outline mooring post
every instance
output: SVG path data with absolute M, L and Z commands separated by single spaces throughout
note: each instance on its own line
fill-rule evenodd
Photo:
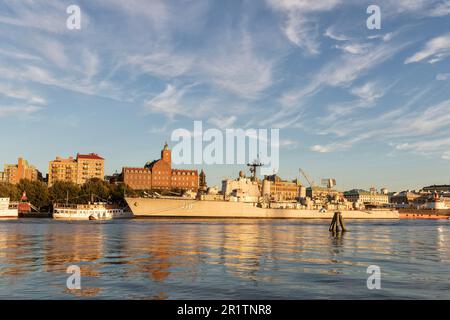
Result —
M 339 225 L 339 216 L 338 212 L 335 212 L 336 219 L 335 226 L 335 231 L 336 233 L 340 232 Z
M 329 228 L 329 232 L 335 231 L 334 230 L 334 225 L 336 217 L 336 214 L 334 214 L 330 225 Z
M 343 232 L 346 231 L 347 231 L 345 227 L 344 220 L 342 216 L 342 213 L 340 212 L 338 213 L 339 217 L 339 222 L 341 226 Z
M 329 230 L 331 232 L 337 232 L 338 230 L 338 215 L 336 211 L 333 216 L 332 221 L 330 225 Z
M 344 220 L 340 211 L 338 211 L 334 213 L 332 221 L 330 225 L 329 230 L 331 232 L 336 233 L 340 231 L 339 224 L 341 227 L 343 232 L 347 230 L 345 226 Z

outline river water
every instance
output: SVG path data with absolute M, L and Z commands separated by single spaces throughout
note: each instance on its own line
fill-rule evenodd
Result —
M 347 221 L 349 232 L 332 236 L 328 231 L 328 221 L 280 220 L 255 220 L 148 219 L 113 221 L 86 221 L 72 222 L 47 219 L 0 220 L 0 299 L 246 299 L 450 299 L 450 220 L 430 221 L 419 220 L 383 221 Z M 78 265 L 81 271 L 81 289 L 68 290 L 66 283 L 71 274 L 65 273 L 70 265 Z M 371 264 L 380 267 L 381 290 L 367 288 L 367 269 Z

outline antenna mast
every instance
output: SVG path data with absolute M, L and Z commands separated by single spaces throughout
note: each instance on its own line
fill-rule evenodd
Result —
M 252 175 L 252 181 L 256 181 L 256 178 L 257 168 L 263 166 L 263 164 L 258 160 L 254 160 L 253 163 L 248 163 L 247 166 L 250 167 L 250 171 Z

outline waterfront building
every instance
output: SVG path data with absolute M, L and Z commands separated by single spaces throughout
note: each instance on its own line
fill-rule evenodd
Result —
M 378 193 L 375 188 L 371 188 L 370 191 L 363 190 L 359 189 L 355 189 L 345 192 L 344 193 L 344 197 L 350 202 L 374 205 L 382 205 L 390 203 L 388 194 Z
M 42 180 L 42 174 L 37 170 L 35 166 L 31 165 L 23 158 L 19 157 L 17 163 L 18 164 L 4 164 L 4 171 L 0 175 L 0 181 L 9 183 L 14 184 L 19 183 L 21 179 L 33 181 Z
M 104 176 L 104 167 L 105 159 L 94 153 L 90 153 L 88 154 L 77 154 L 77 184 L 81 185 L 85 183 L 90 179 L 97 178 L 103 180 Z
M 414 192 L 408 191 L 403 191 L 398 193 L 391 195 L 390 199 L 390 203 L 392 203 L 398 205 L 412 205 L 417 203 L 420 197 L 421 199 L 422 195 Z
M 313 185 L 313 186 L 308 187 L 306 190 L 306 196 L 312 199 L 323 201 L 325 201 L 338 198 L 339 199 L 343 197 L 343 193 L 340 191 L 330 188 Z
M 439 193 L 450 192 L 450 185 L 431 185 L 433 186 L 428 186 L 423 188 L 422 190 L 425 192 L 431 192 L 431 193 L 435 192 Z
M 57 181 L 63 181 L 75 183 L 81 185 L 90 179 L 94 178 L 103 179 L 104 175 L 104 158 L 94 153 L 88 154 L 77 154 L 76 160 L 72 157 L 66 158 L 56 157 L 56 159 L 49 162 L 48 185 L 51 186 Z
M 172 189 L 189 190 L 197 191 L 199 187 L 199 175 L 197 170 L 185 170 L 172 168 L 171 155 L 171 151 L 166 143 L 164 147 L 161 151 L 161 158 L 151 162 L 147 162 L 144 167 L 122 167 L 121 181 L 132 189 L 139 190 L 163 189 L 168 190 Z
M 300 182 L 296 179 L 292 181 L 283 180 L 275 174 L 269 176 L 265 176 L 263 183 L 263 193 L 268 194 L 271 200 L 278 201 L 293 201 L 300 197 L 301 197 L 300 190 L 301 190 L 301 186 Z M 269 184 L 265 183 L 267 180 Z M 267 188 L 270 190 L 268 192 Z

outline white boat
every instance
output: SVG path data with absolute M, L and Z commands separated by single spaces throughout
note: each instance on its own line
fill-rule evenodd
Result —
M 101 220 L 120 219 L 133 218 L 133 213 L 124 210 L 124 209 L 113 206 L 102 202 L 97 203 L 81 204 L 68 205 L 60 204 L 55 204 L 53 212 L 53 218 L 58 219 L 81 220 Z
M 18 208 L 11 208 L 10 205 L 10 198 L 0 198 L 0 218 L 17 218 L 19 214 L 18 213 Z

